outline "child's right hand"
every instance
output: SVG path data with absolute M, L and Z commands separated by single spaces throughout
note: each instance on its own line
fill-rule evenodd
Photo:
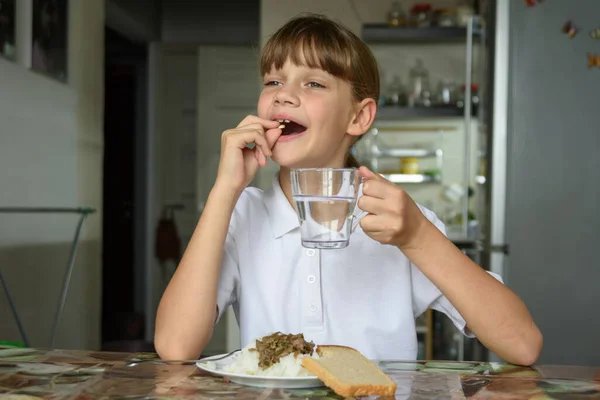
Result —
M 267 166 L 267 158 L 272 155 L 271 149 L 281 134 L 280 122 L 263 119 L 249 114 L 235 129 L 230 129 L 223 132 L 221 144 L 221 157 L 215 186 L 225 187 L 236 192 L 242 192 L 253 179 L 259 166 Z M 246 146 L 254 143 L 256 147 L 252 149 Z

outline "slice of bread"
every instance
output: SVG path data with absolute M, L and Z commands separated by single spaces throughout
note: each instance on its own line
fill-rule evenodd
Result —
M 302 364 L 306 369 L 314 374 L 337 394 L 344 397 L 365 396 L 394 396 L 397 384 L 377 366 L 358 351 L 349 347 L 325 345 L 327 346 L 318 346 L 317 352 L 321 358 L 317 359 L 306 357 L 302 359 Z

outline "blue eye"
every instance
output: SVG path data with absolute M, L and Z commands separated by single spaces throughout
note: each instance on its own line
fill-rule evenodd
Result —
M 313 88 L 324 88 L 324 86 L 316 82 L 312 81 L 307 83 L 307 86 Z

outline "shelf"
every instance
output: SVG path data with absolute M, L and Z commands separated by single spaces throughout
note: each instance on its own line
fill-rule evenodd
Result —
M 413 174 L 382 174 L 383 177 L 393 183 L 438 183 L 441 181 L 441 177 L 438 175 Z
M 383 106 L 377 109 L 376 118 L 378 120 L 391 120 L 389 121 L 413 118 L 439 118 L 460 117 L 464 117 L 464 109 L 456 107 L 409 107 Z
M 466 27 L 391 27 L 385 24 L 365 24 L 362 28 L 362 38 L 365 42 L 370 43 L 440 43 L 466 43 L 467 33 Z M 474 36 L 479 36 L 478 31 L 474 29 Z
M 380 149 L 375 155 L 375 157 L 380 158 L 424 158 L 435 157 L 442 154 L 442 150 L 412 149 Z

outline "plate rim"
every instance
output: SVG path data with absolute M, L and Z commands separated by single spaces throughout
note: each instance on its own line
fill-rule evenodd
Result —
M 300 382 L 309 381 L 315 381 L 323 382 L 316 376 L 289 377 L 279 376 L 250 375 L 246 374 L 233 373 L 206 368 L 206 367 L 200 365 L 212 361 L 215 359 L 220 358 L 228 354 L 229 353 L 225 353 L 204 358 L 197 362 L 196 361 L 196 366 L 201 369 L 207 372 L 222 376 L 225 376 L 231 378 L 236 378 L 256 380 L 288 381 Z

